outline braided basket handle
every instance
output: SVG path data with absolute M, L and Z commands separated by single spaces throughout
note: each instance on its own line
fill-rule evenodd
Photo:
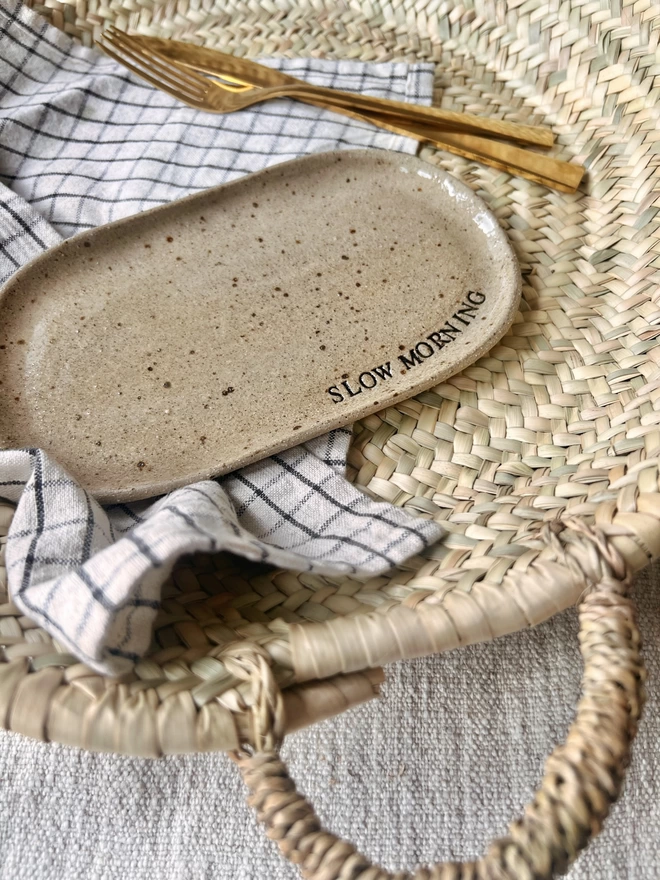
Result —
M 619 795 L 644 698 L 644 671 L 633 603 L 625 596 L 625 584 L 612 575 L 603 578 L 597 588 L 585 598 L 579 609 L 581 651 L 584 662 L 581 698 L 565 743 L 554 750 L 547 760 L 544 777 L 534 798 L 522 817 L 511 824 L 508 836 L 493 843 L 480 861 L 465 863 L 449 863 L 393 874 L 372 864 L 351 845 L 324 829 L 310 804 L 299 794 L 277 752 L 283 724 L 278 692 L 264 659 L 260 657 L 258 671 L 253 667 L 252 680 L 260 679 L 260 691 L 255 696 L 252 737 L 254 751 L 242 751 L 234 755 L 250 793 L 248 801 L 255 809 L 268 834 L 308 880 L 543 880 L 563 874 L 590 840 L 598 834 L 610 808 Z

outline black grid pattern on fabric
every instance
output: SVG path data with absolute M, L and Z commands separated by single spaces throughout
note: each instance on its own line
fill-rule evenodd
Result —
M 327 573 L 374 574 L 392 568 L 439 537 L 440 529 L 435 523 L 416 520 L 402 510 L 372 500 L 347 482 L 344 475 L 350 432 L 344 428 L 216 481 L 205 481 L 148 502 L 104 508 L 40 449 L 0 451 L 0 495 L 18 504 L 7 545 L 7 568 L 12 598 L 22 610 L 80 658 L 102 672 L 120 671 L 147 650 L 162 585 L 176 559 L 187 553 L 224 549 L 252 560 L 294 570 Z M 413 141 L 298 102 L 278 101 L 223 117 L 193 111 L 133 77 L 106 57 L 77 45 L 15 1 L 0 9 L 0 281 L 62 238 L 302 155 L 341 148 L 378 147 L 414 152 Z M 432 85 L 431 65 L 374 65 L 301 59 L 269 62 L 312 82 L 381 96 L 429 102 Z

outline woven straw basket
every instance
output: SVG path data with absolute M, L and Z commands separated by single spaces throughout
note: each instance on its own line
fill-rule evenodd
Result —
M 230 750 L 237 760 L 259 814 L 285 854 L 316 880 L 392 878 L 320 827 L 311 807 L 297 793 L 277 753 L 282 734 L 370 698 L 377 691 L 381 664 L 492 638 L 541 621 L 579 601 L 584 690 L 566 743 L 551 754 L 537 795 L 520 820 L 477 863 L 421 869 L 414 878 L 548 878 L 564 871 L 599 828 L 620 789 L 643 699 L 643 671 L 634 611 L 625 593 L 631 575 L 660 554 L 660 226 L 660 7 L 655 0 L 380 0 L 260 0 L 181 0 L 159 4 L 156 0 L 49 0 L 36 11 L 89 46 L 106 24 L 146 34 L 177 37 L 238 53 L 432 61 L 437 65 L 436 104 L 455 109 L 550 125 L 558 136 L 557 153 L 585 164 L 587 174 L 579 194 L 568 196 L 425 147 L 421 155 L 465 181 L 490 205 L 516 248 L 525 281 L 522 306 L 510 333 L 489 355 L 446 383 L 357 424 L 350 459 L 353 478 L 365 491 L 445 524 L 450 537 L 392 576 L 362 582 L 264 570 L 229 556 L 195 557 L 178 566 L 166 587 L 152 653 L 125 678 L 106 681 L 66 653 L 4 598 L 0 615 L 0 725 L 33 737 L 92 749 L 152 756 L 201 750 Z M 0 534 L 6 534 L 13 510 L 0 504 Z

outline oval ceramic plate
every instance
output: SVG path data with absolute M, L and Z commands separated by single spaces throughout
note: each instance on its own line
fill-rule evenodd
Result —
M 466 186 L 417 158 L 379 151 L 351 151 L 308 156 L 81 235 L 51 249 L 16 274 L 0 293 L 0 448 L 38 446 L 50 453 L 102 501 L 146 498 L 202 478 L 219 475 L 409 397 L 467 366 L 492 346 L 512 324 L 522 283 L 516 259 L 495 218 Z

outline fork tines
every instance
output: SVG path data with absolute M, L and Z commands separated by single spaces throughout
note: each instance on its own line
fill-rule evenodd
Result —
M 197 109 L 204 108 L 207 104 L 209 84 L 206 78 L 171 61 L 160 56 L 138 39 L 110 25 L 97 41 L 106 54 L 146 81 L 177 99 Z

